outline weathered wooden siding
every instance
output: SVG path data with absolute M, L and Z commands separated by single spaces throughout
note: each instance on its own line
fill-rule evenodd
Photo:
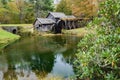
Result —
M 34 25 L 35 29 L 36 28 L 40 27 L 40 22 L 37 20 Z
M 51 31 L 53 26 L 53 24 L 48 24 L 50 25 L 42 25 L 41 30 L 42 31 Z
M 46 25 L 42 25 L 36 28 L 37 31 L 51 31 L 53 26 L 53 24 L 48 24 Z M 38 23 L 38 25 L 39 25 L 39 24 Z
M 51 19 L 55 21 L 56 23 L 56 20 L 53 15 L 50 14 L 46 17 L 49 19 Z

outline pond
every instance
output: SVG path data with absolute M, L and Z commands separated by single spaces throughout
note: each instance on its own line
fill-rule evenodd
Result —
M 59 76 L 65 78 L 66 78 L 70 77 L 74 75 L 73 62 L 74 58 L 75 60 L 75 55 L 77 48 L 77 44 L 80 40 L 81 38 L 76 36 L 66 35 L 58 35 L 60 36 L 44 37 L 27 37 L 20 40 L 8 46 L 1 52 L 0 57 L 0 80 L 3 78 L 6 80 L 39 80 L 43 78 L 48 78 L 52 76 Z

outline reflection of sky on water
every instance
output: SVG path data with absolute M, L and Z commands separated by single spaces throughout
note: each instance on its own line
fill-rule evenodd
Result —
M 65 61 L 65 60 L 62 54 L 56 54 L 55 56 L 54 65 L 52 70 L 47 76 L 46 74 L 46 78 L 50 76 L 60 76 L 66 78 L 70 76 L 74 75 L 74 74 L 73 70 L 72 65 L 71 65 Z M 26 62 L 22 60 L 22 65 L 21 63 L 15 64 L 15 68 L 16 68 L 15 72 L 14 72 L 17 78 L 17 80 L 38 80 L 38 76 L 37 78 L 36 73 L 30 70 L 29 63 Z M 4 59 L 2 55 L 1 57 L 3 58 L 0 58 L 0 80 L 2 80 L 4 75 L 4 73 L 8 71 L 8 66 L 6 65 L 8 65 L 6 61 L 6 60 L 5 56 Z M 20 67 L 23 66 L 25 67 Z
M 61 76 L 66 77 L 74 75 L 74 74 L 73 70 L 72 65 L 71 65 L 67 63 L 66 62 L 61 54 L 57 54 L 59 55 L 56 55 L 56 57 L 53 69 L 51 73 L 49 73 L 55 75 L 59 76 L 57 75 Z
M 3 80 L 4 74 L 6 71 L 7 73 L 8 67 L 7 61 L 5 56 L 1 54 L 0 57 L 0 80 Z

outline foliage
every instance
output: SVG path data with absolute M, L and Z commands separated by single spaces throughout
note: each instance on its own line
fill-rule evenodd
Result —
M 120 15 L 118 13 L 120 10 L 118 6 L 118 5 L 120 2 L 119 0 L 114 1 L 112 0 L 105 0 L 107 1 L 103 2 L 102 7 L 99 14 L 103 16 L 100 18 L 95 18 L 89 25 L 88 24 L 89 28 L 93 28 L 96 29 L 96 33 L 94 34 L 89 34 L 80 41 L 78 45 L 78 52 L 76 56 L 77 59 L 74 62 L 75 69 L 76 73 L 76 75 L 79 79 L 100 80 L 119 80 L 120 78 L 120 43 L 120 34 L 118 30 L 120 26 L 118 23 L 119 23 L 118 19 L 120 18 L 116 16 Z M 113 17 L 113 15 L 115 13 L 110 13 L 111 9 L 113 11 L 118 15 L 114 15 L 116 17 Z M 110 7 L 112 6 L 116 7 L 114 8 Z M 107 5 L 107 8 L 103 8 L 106 7 Z
M 97 13 L 99 9 L 99 3 L 102 3 L 100 2 L 104 0 L 99 0 L 101 1 L 97 0 L 61 0 L 61 1 L 57 6 L 56 11 L 58 12 L 60 12 L 58 11 L 63 12 L 67 14 L 72 14 L 76 16 L 81 18 L 82 17 L 90 17 L 90 18 L 98 15 L 97 14 Z
M 72 3 L 74 3 L 73 6 L 73 14 L 77 15 L 75 16 L 88 17 L 95 16 L 97 12 L 98 8 L 98 4 L 97 0 L 75 0 L 77 1 Z
M 53 6 L 52 4 L 53 0 L 0 0 L 0 23 L 33 23 L 33 21 L 34 21 L 36 17 L 45 17 L 46 15 L 49 11 L 53 11 Z
M 37 0 L 33 3 L 36 3 L 34 4 L 35 12 L 35 17 L 47 17 L 44 15 L 47 15 L 43 13 L 48 13 L 49 11 L 53 11 L 52 1 L 54 0 Z
M 68 15 L 72 14 L 72 11 L 70 7 L 68 2 L 65 0 L 61 0 L 59 4 L 57 5 L 56 12 L 63 12 Z
M 106 2 L 102 3 L 101 7 L 102 5 L 102 8 L 100 12 L 102 15 L 103 16 L 105 16 L 108 20 L 108 21 L 112 23 L 112 25 L 114 25 L 118 27 L 120 27 L 120 1 L 118 0 L 107 0 Z M 105 5 L 105 6 L 104 7 L 104 5 Z

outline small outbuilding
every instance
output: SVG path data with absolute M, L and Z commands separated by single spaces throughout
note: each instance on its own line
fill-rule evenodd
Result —
M 33 24 L 34 25 L 34 29 L 38 31 L 51 31 L 55 23 L 55 21 L 51 19 L 45 18 L 37 18 Z

